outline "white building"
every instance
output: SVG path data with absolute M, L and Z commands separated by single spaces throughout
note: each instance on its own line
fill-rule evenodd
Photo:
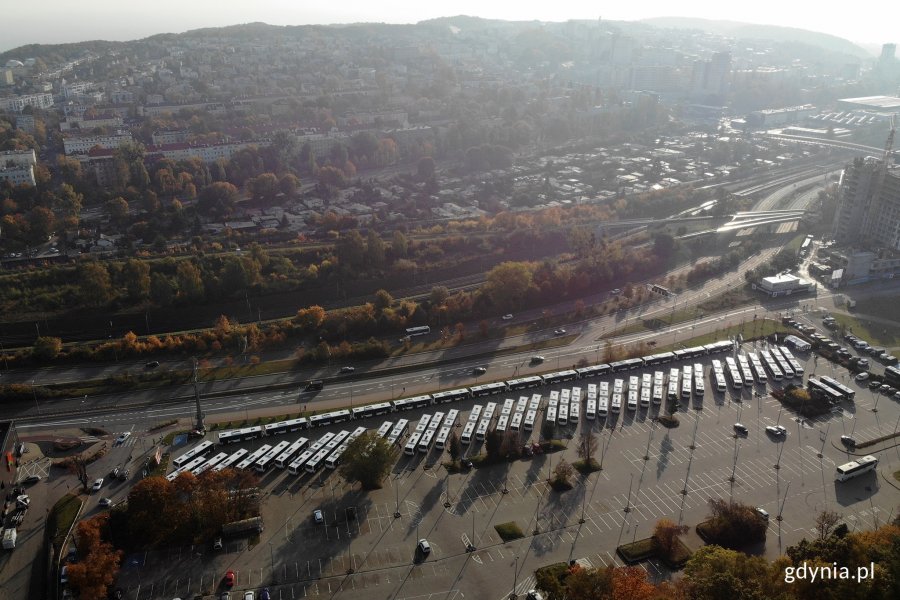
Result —
M 0 99 L 0 108 L 4 109 L 10 112 L 21 112 L 27 106 L 32 106 L 36 108 L 44 109 L 52 107 L 54 103 L 53 95 L 48 93 L 41 93 L 39 94 L 33 94 Z
M 9 181 L 14 186 L 23 185 L 35 186 L 35 180 L 33 166 L 28 165 L 26 166 L 0 167 L 0 181 Z
M 127 143 L 133 142 L 133 138 L 130 132 L 122 132 L 112 135 L 74 137 L 67 137 L 63 139 L 64 147 L 64 151 L 66 155 L 79 154 L 87 154 L 90 149 L 95 147 L 99 147 L 103 149 L 115 149 Z
M 791 274 L 785 273 L 777 275 L 762 278 L 760 282 L 756 285 L 756 289 L 760 290 L 774 298 L 774 297 L 805 293 L 816 289 L 816 284 Z

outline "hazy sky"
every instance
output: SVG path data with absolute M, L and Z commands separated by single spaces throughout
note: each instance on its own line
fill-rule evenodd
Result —
M 894 41 L 899 37 L 896 25 L 900 8 L 890 3 L 874 8 L 853 9 L 845 6 L 782 0 L 684 0 L 677 2 L 658 0 L 622 0 L 615 2 L 576 0 L 339 0 L 334 5 L 326 0 L 160 0 L 129 2 L 125 0 L 44 0 L 34 5 L 19 1 L 3 2 L 0 35 L 0 52 L 29 43 L 62 43 L 94 39 L 129 40 L 165 32 L 181 32 L 192 29 L 258 21 L 279 25 L 320 24 L 370 21 L 375 22 L 410 23 L 441 16 L 466 15 L 517 20 L 564 21 L 568 19 L 591 19 L 632 20 L 660 16 L 700 17 L 796 27 L 833 34 L 857 42 L 877 44 Z

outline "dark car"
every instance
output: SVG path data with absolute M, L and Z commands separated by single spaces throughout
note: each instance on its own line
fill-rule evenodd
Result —
M 346 508 L 346 516 L 348 520 L 356 520 L 356 508 L 353 506 L 351 506 Z
M 842 435 L 840 438 L 841 442 L 846 446 L 851 447 L 855 447 L 856 443 L 855 439 L 850 436 L 846 435 Z
M 478 366 L 480 367 L 475 367 L 473 370 L 473 374 L 476 375 L 481 375 L 485 374 L 487 369 L 482 366 Z
M 148 369 L 153 369 L 159 367 L 160 365 L 159 361 L 154 360 L 149 362 L 145 364 L 145 368 Z

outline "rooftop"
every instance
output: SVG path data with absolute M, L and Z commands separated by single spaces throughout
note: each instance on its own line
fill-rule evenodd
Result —
M 840 99 L 839 102 L 850 103 L 859 105 L 863 105 L 874 108 L 889 109 L 900 109 L 900 97 L 890 96 L 878 96 L 874 96 Z

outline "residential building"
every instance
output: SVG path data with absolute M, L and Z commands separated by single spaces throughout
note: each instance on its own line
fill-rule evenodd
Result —
M 0 99 L 0 108 L 10 112 L 22 112 L 26 106 L 30 106 L 41 109 L 46 109 L 52 107 L 54 103 L 53 95 L 49 93 L 41 93 L 26 95 L 9 97 Z
M 34 186 L 36 182 L 35 180 L 33 166 L 29 165 L 28 166 L 0 167 L 0 181 L 8 181 L 12 186 L 25 185 Z
M 130 132 L 121 131 L 115 134 L 91 136 L 77 136 L 65 137 L 63 141 L 64 147 L 64 151 L 66 155 L 79 154 L 87 154 L 92 148 L 97 147 L 104 149 L 115 149 L 134 140 Z
M 837 208 L 833 228 L 833 238 L 839 246 L 861 246 L 868 249 L 887 248 L 900 251 L 900 168 L 884 164 L 882 160 L 870 157 L 856 159 L 844 169 L 840 182 Z

